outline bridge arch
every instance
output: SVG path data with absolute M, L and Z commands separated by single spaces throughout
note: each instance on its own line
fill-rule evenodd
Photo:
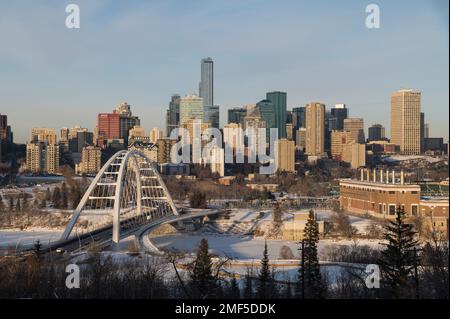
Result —
M 164 217 L 178 215 L 177 209 L 163 181 L 156 168 L 155 163 L 138 150 L 124 150 L 116 153 L 107 161 L 92 181 L 74 212 L 60 240 L 64 241 L 74 238 L 88 235 L 93 232 L 112 227 L 112 239 L 114 243 L 119 243 L 121 235 L 127 232 L 127 230 L 136 228 Z

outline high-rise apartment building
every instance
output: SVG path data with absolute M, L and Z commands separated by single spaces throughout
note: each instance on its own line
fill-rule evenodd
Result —
M 340 130 L 344 130 L 344 120 L 349 117 L 348 116 L 348 109 L 347 109 L 345 104 L 335 104 L 335 108 L 331 108 L 331 116 L 332 116 L 337 119 L 336 120 L 336 127 L 332 129 Z
M 157 160 L 158 164 L 169 163 L 171 162 L 171 149 L 173 145 L 177 143 L 177 140 L 175 140 L 167 138 L 163 138 L 158 140 L 156 144 L 157 146 Z
M 82 148 L 81 156 L 81 160 L 80 164 L 76 165 L 76 170 L 77 174 L 86 174 L 93 175 L 97 174 L 101 167 L 101 148 L 92 146 L 87 146 Z
M 166 114 L 166 136 L 169 136 L 173 129 L 178 128 L 180 123 L 180 102 L 181 98 L 180 95 L 176 94 L 171 96 L 171 100 L 169 103 L 169 107 Z
M 190 120 L 199 120 L 204 121 L 204 106 L 203 99 L 196 95 L 186 95 L 185 97 L 181 98 L 180 103 L 180 125 Z
M 313 102 L 306 105 L 306 114 L 305 118 L 306 124 L 306 154 L 310 156 L 321 156 L 324 152 L 324 136 L 325 130 L 324 126 L 325 114 L 325 104 L 320 103 L 316 102 Z
M 380 124 L 374 124 L 368 128 L 368 138 L 369 142 L 374 141 L 380 141 L 385 139 L 385 127 Z
M 56 174 L 59 168 L 59 146 L 55 144 L 50 144 L 46 141 L 33 141 L 27 144 L 26 155 L 26 164 L 27 170 L 33 173 L 42 174 Z
M 391 95 L 391 141 L 392 143 L 400 146 L 400 153 L 408 155 L 413 155 L 420 154 L 421 141 L 420 134 L 420 122 L 421 92 L 409 89 L 407 90 L 402 90 L 395 92 Z
M 40 141 L 45 142 L 45 141 L 49 144 L 56 144 L 57 142 L 57 136 L 54 129 L 44 128 L 32 128 L 31 133 L 31 141 L 33 142 Z
M 153 128 L 150 132 L 150 140 L 152 143 L 156 143 L 158 139 L 160 139 L 164 137 L 163 135 L 163 131 L 161 129 L 157 128 Z
M 214 92 L 214 64 L 213 59 L 209 57 L 201 60 L 201 80 L 199 84 L 199 95 L 203 100 L 203 104 L 206 106 L 214 106 L 214 100 L 213 96 Z
M 305 152 L 306 148 L 306 128 L 304 127 L 300 127 L 296 132 L 296 137 L 295 144 L 297 149 L 303 152 Z
M 277 171 L 295 172 L 295 142 L 287 139 L 280 139 L 276 141 L 277 158 L 276 156 Z
M 361 144 L 365 143 L 364 124 L 364 122 L 362 118 L 346 118 L 348 119 L 344 119 L 344 130 L 352 132 L 351 133 L 351 137 L 356 143 L 360 143 Z
M 272 102 L 275 112 L 275 124 L 278 129 L 278 138 L 286 138 L 286 129 L 285 125 L 287 120 L 287 93 L 285 92 L 273 91 L 275 92 L 270 92 L 266 93 L 266 99 Z

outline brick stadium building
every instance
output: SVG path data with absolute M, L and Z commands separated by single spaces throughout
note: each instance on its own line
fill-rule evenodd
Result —
M 367 214 L 384 219 L 395 219 L 396 215 L 395 213 L 398 206 L 402 207 L 406 213 L 408 217 L 420 216 L 429 217 L 433 227 L 448 233 L 448 198 L 421 197 L 421 190 L 420 185 L 405 183 L 403 172 L 376 170 L 371 171 L 367 169 L 362 169 L 360 180 L 343 179 L 339 181 L 340 189 L 340 206 L 344 211 L 361 214 Z

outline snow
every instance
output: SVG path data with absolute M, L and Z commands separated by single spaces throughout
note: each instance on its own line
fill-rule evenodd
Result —
M 210 252 L 215 255 L 224 257 L 225 256 L 235 259 L 261 259 L 264 248 L 265 241 L 263 238 L 248 236 L 225 236 L 210 234 L 190 233 L 188 234 L 180 233 L 150 238 L 152 243 L 160 249 L 173 249 L 186 252 L 195 252 L 200 241 L 203 238 L 207 239 L 209 244 Z M 267 243 L 269 259 L 280 259 L 280 250 L 282 246 L 289 246 L 295 258 L 299 258 L 299 246 L 297 242 L 281 240 L 269 240 L 268 238 Z M 367 245 L 373 248 L 379 247 L 379 241 L 366 239 L 354 240 L 327 240 L 319 240 L 318 248 L 319 256 L 324 252 L 325 247 L 332 245 Z
M 44 229 L 42 230 L 29 230 L 25 231 L 15 230 L 0 230 L 0 247 L 14 247 L 18 246 L 29 247 L 33 245 L 35 241 L 40 240 L 41 244 L 46 244 L 50 242 L 59 240 L 62 232 L 53 230 Z

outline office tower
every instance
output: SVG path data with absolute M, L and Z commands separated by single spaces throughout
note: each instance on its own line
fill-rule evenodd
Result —
M 416 155 L 420 153 L 420 108 L 421 92 L 409 89 L 407 90 L 402 90 L 395 92 L 391 95 L 391 142 L 400 146 L 400 153 L 408 155 Z
M 119 114 L 113 113 L 99 113 L 97 121 L 97 135 L 98 133 L 97 141 L 97 145 L 102 147 L 106 146 L 107 139 L 120 139 L 120 119 Z
M 351 136 L 354 141 L 361 144 L 365 143 L 364 124 L 363 119 L 361 118 L 346 118 L 348 119 L 344 119 L 344 130 L 349 131 L 351 132 Z
M 312 102 L 306 106 L 306 114 L 305 118 L 306 126 L 306 154 L 312 156 L 321 156 L 324 152 L 324 136 L 325 130 L 324 126 L 325 114 L 325 105 L 317 102 Z
M 118 114 L 119 116 L 120 132 L 119 138 L 123 139 L 125 145 L 127 145 L 128 141 L 129 131 L 131 129 L 135 126 L 139 126 L 140 124 L 140 120 L 137 116 L 133 116 L 131 110 L 130 106 L 128 103 L 124 102 L 118 105 L 113 112 L 114 114 Z
M 350 164 L 350 168 L 356 169 L 360 167 L 365 166 L 366 157 L 365 156 L 365 144 L 356 143 L 353 141 L 344 145 L 343 146 L 342 157 L 342 161 L 347 163 Z
M 369 142 L 372 141 L 380 141 L 385 139 L 385 128 L 380 124 L 375 124 L 371 126 L 370 126 L 368 130 L 368 138 Z
M 209 123 L 202 122 L 204 121 L 197 119 L 190 119 L 181 123 L 180 127 L 188 131 L 189 137 L 189 141 L 192 146 L 194 142 L 195 141 L 199 143 L 199 145 L 203 145 L 207 143 L 208 142 L 201 139 L 201 135 L 206 129 L 210 128 Z
M 169 136 L 173 129 L 178 128 L 180 123 L 180 102 L 181 98 L 180 95 L 176 94 L 171 96 L 171 100 L 169 103 L 169 107 L 166 114 L 166 136 Z
M 331 156 L 334 160 L 341 161 L 342 159 L 343 149 L 346 144 L 353 141 L 353 139 L 350 131 L 347 131 L 333 130 L 331 134 Z
M 269 100 L 265 99 L 260 101 L 256 104 L 256 108 L 257 108 L 262 121 L 264 121 L 266 129 L 266 143 L 270 142 L 269 141 L 270 135 L 270 128 L 277 128 L 279 134 L 279 130 L 277 126 L 276 114 L 276 110 L 274 104 Z
M 196 95 L 186 95 L 185 97 L 181 98 L 180 103 L 180 125 L 190 120 L 197 120 L 204 121 L 204 108 L 203 99 Z
M 278 171 L 295 172 L 295 145 L 294 141 L 292 141 L 285 139 L 280 139 L 276 141 L 277 158 L 276 156 L 277 169 Z
M 199 95 L 203 100 L 204 106 L 210 106 L 214 105 L 213 93 L 214 77 L 214 64 L 212 58 L 208 57 L 201 60 L 201 80 L 199 84 Z
M 0 114 L 0 162 L 2 162 L 3 158 L 7 159 L 6 158 L 10 144 L 13 143 L 13 139 L 12 135 L 11 128 L 8 124 L 7 117 L 7 115 L 4 115 Z
M 304 129 L 306 126 L 306 122 L 305 118 L 306 112 L 306 108 L 304 107 L 297 107 L 292 109 L 292 122 L 294 134 L 294 139 L 296 142 L 297 134 L 294 132 L 297 132 L 299 128 L 303 127 Z
M 242 124 L 242 121 L 245 116 L 247 112 L 245 108 L 233 108 L 228 110 L 228 123 L 231 123 Z
M 294 133 L 293 131 L 293 127 L 292 123 L 287 123 L 286 126 L 286 137 L 287 139 L 292 141 L 293 139 L 294 141 L 293 137 Z
M 292 119 L 293 114 L 292 111 L 286 111 L 286 123 L 288 124 L 292 124 L 293 118 Z
M 336 128 L 333 129 L 339 130 L 343 130 L 344 128 L 344 121 L 347 117 L 348 119 L 348 109 L 347 109 L 345 104 L 336 104 L 334 108 L 331 109 L 331 115 L 336 118 L 337 123 L 336 124 Z
M 138 139 L 145 138 L 145 130 L 143 127 L 139 126 L 136 126 L 131 129 L 130 128 L 129 135 L 129 141 L 132 139 Z
M 40 173 L 49 174 L 54 174 L 58 172 L 59 166 L 59 146 L 55 144 L 50 144 L 46 141 L 33 141 L 27 144 L 26 153 L 26 164 L 27 170 L 33 173 L 42 174 Z
M 300 127 L 296 132 L 296 137 L 295 144 L 297 149 L 303 152 L 305 152 L 306 148 L 306 128 L 304 127 Z
M 422 111 L 420 114 L 420 152 L 423 153 L 425 148 L 425 115 Z
M 278 129 L 278 138 L 286 138 L 286 131 L 285 126 L 287 118 L 286 111 L 287 113 L 287 93 L 283 92 L 275 91 L 266 93 L 266 99 L 271 101 L 274 106 L 275 110 L 275 124 Z
M 424 138 L 428 138 L 430 137 L 429 134 L 429 125 L 430 124 L 426 123 L 424 125 Z
M 87 146 L 82 148 L 81 155 L 81 163 L 76 165 L 76 170 L 77 174 L 88 174 L 93 175 L 97 174 L 101 167 L 101 148 L 92 146 Z
M 76 142 L 77 146 L 76 152 L 81 153 L 84 147 L 90 146 L 93 145 L 93 133 L 91 132 L 83 131 L 79 131 L 81 132 L 77 132 L 77 136 L 76 138 L 77 144 Z
M 328 152 L 331 150 L 331 133 L 333 130 L 337 130 L 338 125 L 337 124 L 337 119 L 336 117 L 332 115 L 330 111 L 326 111 L 325 114 L 325 126 L 324 145 L 325 151 Z
M 219 106 L 215 105 L 211 105 L 213 106 L 205 106 L 204 109 L 204 119 L 205 123 L 209 123 L 210 127 L 213 127 L 219 129 Z
M 31 133 L 31 140 L 32 142 L 39 141 L 45 141 L 49 144 L 56 144 L 57 142 L 57 136 L 54 130 L 55 129 L 43 128 L 32 128 Z
M 163 135 L 163 131 L 161 129 L 157 128 L 153 128 L 150 132 L 149 137 L 150 135 L 150 142 L 155 143 L 156 143 L 158 139 L 160 139 L 164 137 Z
M 222 177 L 225 175 L 224 170 L 225 166 L 224 153 L 224 149 L 216 146 L 211 149 L 211 172 L 212 174 L 216 174 Z
M 1 115 L 0 113 L 0 140 L 6 140 L 8 137 L 8 126 L 7 115 Z

